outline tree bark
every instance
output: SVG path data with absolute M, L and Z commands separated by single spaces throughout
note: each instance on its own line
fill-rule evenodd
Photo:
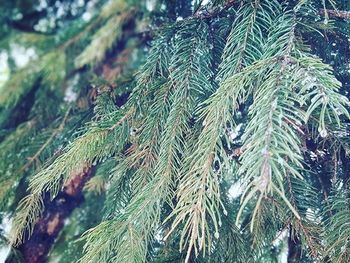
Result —
M 70 176 L 70 178 L 56 197 L 51 202 L 48 196 L 45 197 L 45 209 L 42 216 L 36 223 L 33 233 L 30 238 L 22 243 L 18 248 L 22 255 L 25 263 L 41 263 L 46 262 L 47 257 L 56 239 L 64 226 L 65 219 L 67 219 L 73 210 L 81 204 L 84 200 L 82 190 L 85 183 L 92 175 L 95 170 L 91 167 L 85 167 Z M 14 263 L 11 259 L 7 259 L 6 263 Z
M 290 263 L 295 263 L 300 262 L 301 254 L 301 242 L 299 238 L 293 232 L 292 226 L 290 226 L 288 241 L 288 253 L 287 262 Z

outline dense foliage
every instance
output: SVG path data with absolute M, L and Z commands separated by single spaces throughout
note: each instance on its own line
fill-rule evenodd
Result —
M 50 254 L 41 256 L 51 262 L 279 262 L 286 258 L 291 262 L 347 262 L 350 257 L 350 232 L 347 225 L 350 221 L 349 142 L 348 138 L 350 71 L 350 2 L 345 0 L 289 0 L 136 1 L 130 0 L 88 1 L 9 1 L 0 8 L 0 56 L 5 62 L 0 65 L 6 81 L 0 82 L 0 125 L 1 129 L 0 194 L 1 220 L 10 222 L 12 230 L 2 233 L 4 243 L 12 246 L 8 261 L 40 262 L 28 258 L 25 250 L 38 244 L 37 233 L 44 231 L 53 244 Z M 27 61 L 18 60 L 20 52 L 25 54 Z

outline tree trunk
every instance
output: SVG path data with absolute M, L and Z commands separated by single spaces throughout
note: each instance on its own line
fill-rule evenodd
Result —
M 300 262 L 301 254 L 301 242 L 300 240 L 295 233 L 293 233 L 292 225 L 290 228 L 288 242 L 288 253 L 287 262 L 290 263 L 295 263 Z
M 65 185 L 63 189 L 51 202 L 47 195 L 45 198 L 45 209 L 41 217 L 35 225 L 33 233 L 29 239 L 24 241 L 18 248 L 22 255 L 25 263 L 39 263 L 46 262 L 47 257 L 54 243 L 64 226 L 65 219 L 69 217 L 72 211 L 83 202 L 84 198 L 82 191 L 84 184 L 92 175 L 94 171 L 93 167 L 86 167 L 73 174 Z M 14 263 L 13 259 L 8 259 L 6 263 Z

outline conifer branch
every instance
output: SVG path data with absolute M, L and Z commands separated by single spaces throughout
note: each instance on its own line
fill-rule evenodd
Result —
M 125 158 L 117 167 L 118 171 L 113 177 L 117 184 L 122 182 L 129 170 L 136 169 L 132 176 L 131 182 L 132 186 L 132 196 L 121 212 L 114 218 L 108 213 L 105 221 L 101 223 L 95 228 L 86 233 L 83 238 L 88 242 L 84 249 L 87 253 L 79 260 L 84 263 L 103 259 L 105 263 L 111 258 L 116 262 L 144 262 L 147 255 L 147 247 L 158 224 L 161 205 L 167 198 L 169 192 L 168 188 L 172 181 L 172 177 L 155 174 L 153 170 L 158 160 L 160 137 L 165 128 L 161 124 L 166 122 L 170 108 L 170 99 L 173 95 L 174 85 L 165 80 L 168 76 L 169 61 L 172 52 L 164 52 L 164 50 L 171 51 L 168 41 L 168 35 L 163 38 L 155 40 L 147 60 L 137 77 L 137 84 L 128 104 L 135 109 L 134 120 L 138 120 L 138 114 L 142 113 L 144 109 L 139 107 L 141 101 L 145 102 L 143 106 L 149 105 L 148 111 L 152 113 L 139 123 L 135 123 L 138 128 L 138 141 L 129 149 Z M 119 203 L 123 200 L 115 200 L 114 189 L 107 195 L 109 203 Z M 115 242 L 105 241 L 106 234 L 113 231 Z M 149 93 L 156 95 L 154 100 L 148 100 Z M 115 250 L 115 256 L 109 256 L 111 250 Z M 182 122 L 176 122 L 176 126 Z
M 57 129 L 55 129 L 51 135 L 46 141 L 40 148 L 33 156 L 28 158 L 30 160 L 25 165 L 20 168 L 20 172 L 26 171 L 41 154 L 51 142 L 63 129 L 68 117 L 71 110 L 69 107 L 65 114 L 62 121 Z
M 75 60 L 75 66 L 78 68 L 88 64 L 92 64 L 93 65 L 100 62 L 104 57 L 107 51 L 121 38 L 122 34 L 122 29 L 123 25 L 127 24 L 133 17 L 135 13 L 135 8 L 130 10 L 116 15 L 108 20 L 105 25 L 96 32 L 93 37 L 91 42 L 79 56 Z
M 43 194 L 50 193 L 51 200 L 55 197 L 61 188 L 70 179 L 70 174 L 80 170 L 84 166 L 90 166 L 95 162 L 99 161 L 114 152 L 123 148 L 124 144 L 120 136 L 125 133 L 124 129 L 128 129 L 125 123 L 128 119 L 124 118 L 123 125 L 118 127 L 117 133 L 115 130 L 117 126 L 115 126 L 113 132 L 109 129 L 102 129 L 93 125 L 90 131 L 77 138 L 72 144 L 67 147 L 65 152 L 56 159 L 47 167 L 38 172 L 30 181 L 29 186 L 30 194 L 23 200 L 16 213 L 13 226 L 13 244 L 18 244 L 23 238 L 27 229 L 31 230 L 37 217 L 41 215 L 43 209 L 42 202 Z M 118 134 L 119 145 L 114 145 L 115 137 Z M 124 115 L 120 116 L 121 112 L 117 112 L 117 118 L 122 119 Z M 110 122 L 110 118 L 107 118 L 108 122 Z M 31 231 L 28 232 L 30 236 Z
M 134 113 L 135 109 L 134 108 L 130 108 L 123 117 L 110 127 L 109 126 L 108 131 L 112 131 L 123 123 L 124 123 L 124 121 L 131 117 Z
M 184 261 L 188 262 L 193 248 L 198 256 L 198 250 L 202 250 L 205 254 L 210 237 L 206 236 L 208 232 L 208 227 L 205 222 L 204 218 L 208 216 L 212 218 L 216 228 L 216 232 L 218 232 L 217 214 L 213 211 L 210 203 L 207 203 L 205 187 L 210 184 L 209 190 L 210 194 L 216 195 L 218 191 L 217 182 L 211 171 L 213 156 L 211 155 L 208 162 L 205 163 L 205 167 L 202 167 L 203 171 L 202 179 L 199 183 L 197 174 L 200 174 L 200 164 L 195 164 L 198 170 L 189 163 L 192 157 L 185 157 L 183 161 L 175 161 L 179 163 L 187 169 L 182 174 L 178 174 L 181 179 L 177 194 L 178 202 L 172 214 L 169 218 L 175 217 L 172 227 L 165 238 L 170 236 L 185 218 L 184 232 L 181 236 L 180 245 L 180 250 L 187 246 L 186 260 Z M 185 87 L 188 91 L 187 100 L 189 106 L 187 116 L 187 120 L 195 108 L 196 101 L 199 97 L 212 92 L 212 86 L 209 79 L 212 74 L 210 67 L 210 52 L 208 48 L 206 32 L 209 30 L 207 26 L 203 22 L 194 24 L 197 32 L 203 32 L 198 35 L 194 35 L 192 43 L 185 42 L 187 33 L 183 33 L 185 38 L 178 44 L 178 53 L 173 64 L 179 67 L 186 67 L 183 72 L 177 71 L 170 75 L 171 81 L 176 85 L 181 95 Z M 180 141 L 183 146 L 177 146 L 179 152 L 186 152 L 193 147 L 186 144 L 184 136 Z M 182 57 L 183 53 L 187 56 L 188 65 L 181 65 Z M 175 104 L 175 107 L 183 107 L 180 103 L 182 99 Z M 198 47 L 201 47 L 201 53 L 196 53 Z M 192 134 L 184 129 L 183 129 L 184 134 Z M 187 54 L 183 51 L 187 47 Z M 189 122 L 182 119 L 182 122 Z M 213 205 L 216 205 L 216 201 L 214 201 Z M 180 79 L 184 77 L 184 81 Z M 187 239 L 186 235 L 190 236 Z M 219 200 L 218 196 L 215 197 Z
M 326 220 L 326 229 L 328 229 L 326 237 L 326 248 L 325 255 L 330 257 L 334 262 L 340 263 L 347 260 L 350 254 L 349 240 L 350 234 L 348 225 L 349 219 L 349 205 L 348 190 L 344 191 L 340 191 L 336 189 L 337 185 L 336 183 L 332 191 L 332 195 L 330 197 L 330 204 L 326 208 L 324 215 L 327 219 Z M 328 213 L 333 215 L 331 217 L 327 216 Z
M 315 210 L 315 214 L 308 215 L 306 210 L 302 215 L 302 218 L 293 220 L 290 226 L 292 228 L 299 233 L 300 236 L 303 237 L 307 244 L 310 252 L 315 261 L 317 260 L 322 252 L 323 246 L 320 238 L 319 238 L 322 234 L 322 226 L 319 226 L 316 222 L 312 222 L 308 217 L 312 216 L 316 217 L 317 215 Z M 301 214 L 301 210 L 313 209 L 317 209 L 314 200 L 317 200 L 317 195 L 307 182 L 304 179 L 303 181 L 296 179 L 291 179 L 289 175 L 287 175 L 287 183 L 291 202 L 294 208 Z M 297 200 L 299 195 L 303 195 L 305 200 Z M 309 203 L 303 204 L 307 200 L 313 200 Z M 312 218 L 315 220 L 317 218 Z
M 157 3 L 153 11 L 142 1 L 112 0 L 105 4 L 89 24 L 84 23 L 67 31 L 78 33 L 61 43 L 57 51 L 52 49 L 58 42 L 39 40 L 43 48 L 38 59 L 15 73 L 1 90 L 0 105 L 3 110 L 0 120 L 5 123 L 29 94 L 35 94 L 34 107 L 29 99 L 30 119 L 38 114 L 35 107 L 43 107 L 47 94 L 68 82 L 76 72 L 83 77 L 76 87 L 80 96 L 87 91 L 85 66 L 107 61 L 108 66 L 101 64 L 103 72 L 98 78 L 108 78 L 109 65 L 121 63 L 113 57 L 124 44 L 133 56 L 129 57 L 125 70 L 132 70 L 123 84 L 96 80 L 114 88 L 98 88 L 93 96 L 94 102 L 93 117 L 88 113 L 71 127 L 77 112 L 68 111 L 62 120 L 57 119 L 48 126 L 38 127 L 48 119 L 35 121 L 35 129 L 30 132 L 30 121 L 3 135 L 4 158 L 15 150 L 21 153 L 0 165 L 2 182 L 6 182 L 4 194 L 20 179 L 10 173 L 19 169 L 29 176 L 29 193 L 19 204 L 13 219 L 11 242 L 16 246 L 32 234 L 38 218 L 46 213 L 47 205 L 62 192 L 74 191 L 75 176 L 97 166 L 97 177 L 88 183 L 85 190 L 106 193 L 99 225 L 81 227 L 81 233 L 89 228 L 80 239 L 85 242 L 82 255 L 73 255 L 81 262 L 123 262 L 167 261 L 260 262 L 275 262 L 284 241 L 289 245 L 288 259 L 302 260 L 306 257 L 318 260 L 345 261 L 350 254 L 347 242 L 350 235 L 345 229 L 349 205 L 346 176 L 350 167 L 346 164 L 348 147 L 346 124 L 350 117 L 348 110 L 350 105 L 331 67 L 323 62 L 328 60 L 328 52 L 321 52 L 317 34 L 309 33 L 329 27 L 319 17 L 348 20 L 347 11 L 336 11 L 334 0 L 287 1 L 267 0 L 216 0 L 204 5 L 204 1 L 165 1 L 164 5 Z M 151 48 L 129 40 L 129 28 L 138 30 L 151 20 L 155 27 L 150 26 Z M 40 158 L 50 161 L 31 176 L 33 163 Z M 323 197 L 316 193 L 314 186 L 327 192 L 327 204 L 323 205 Z M 76 47 L 85 45 L 84 41 L 90 42 L 75 59 Z M 97 195 L 87 192 L 88 202 L 94 202 Z M 343 81 L 347 71 L 339 70 L 336 75 Z M 334 66 L 339 69 L 339 54 L 334 54 Z M 336 38 L 334 50 L 343 50 Z M 11 160 L 20 160 L 16 166 L 10 168 Z M 330 160 L 335 153 L 341 155 L 342 162 L 337 158 Z M 97 67 L 92 74 L 99 75 L 101 68 Z M 329 195 L 330 184 L 335 184 L 333 192 Z M 75 69 L 71 70 L 72 56 L 75 61 Z M 312 149 L 319 156 L 308 156 Z M 122 95 L 123 99 L 115 101 L 113 97 Z M 316 180 L 322 175 L 321 186 Z M 86 219 L 84 215 L 73 223 Z M 341 30 L 336 22 L 333 29 Z M 136 77 L 129 77 L 137 69 Z M 27 162 L 23 156 L 32 156 Z M 28 143 L 30 137 L 36 144 Z M 311 50 L 305 43 L 312 44 Z M 326 165 L 318 166 L 324 160 Z M 317 237 L 321 232 L 323 240 Z

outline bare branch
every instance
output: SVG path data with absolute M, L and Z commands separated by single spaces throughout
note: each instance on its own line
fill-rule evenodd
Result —
M 334 18 L 338 18 L 343 19 L 350 20 L 350 11 L 341 11 L 325 9 L 321 9 L 320 8 L 319 13 L 323 16 Z

